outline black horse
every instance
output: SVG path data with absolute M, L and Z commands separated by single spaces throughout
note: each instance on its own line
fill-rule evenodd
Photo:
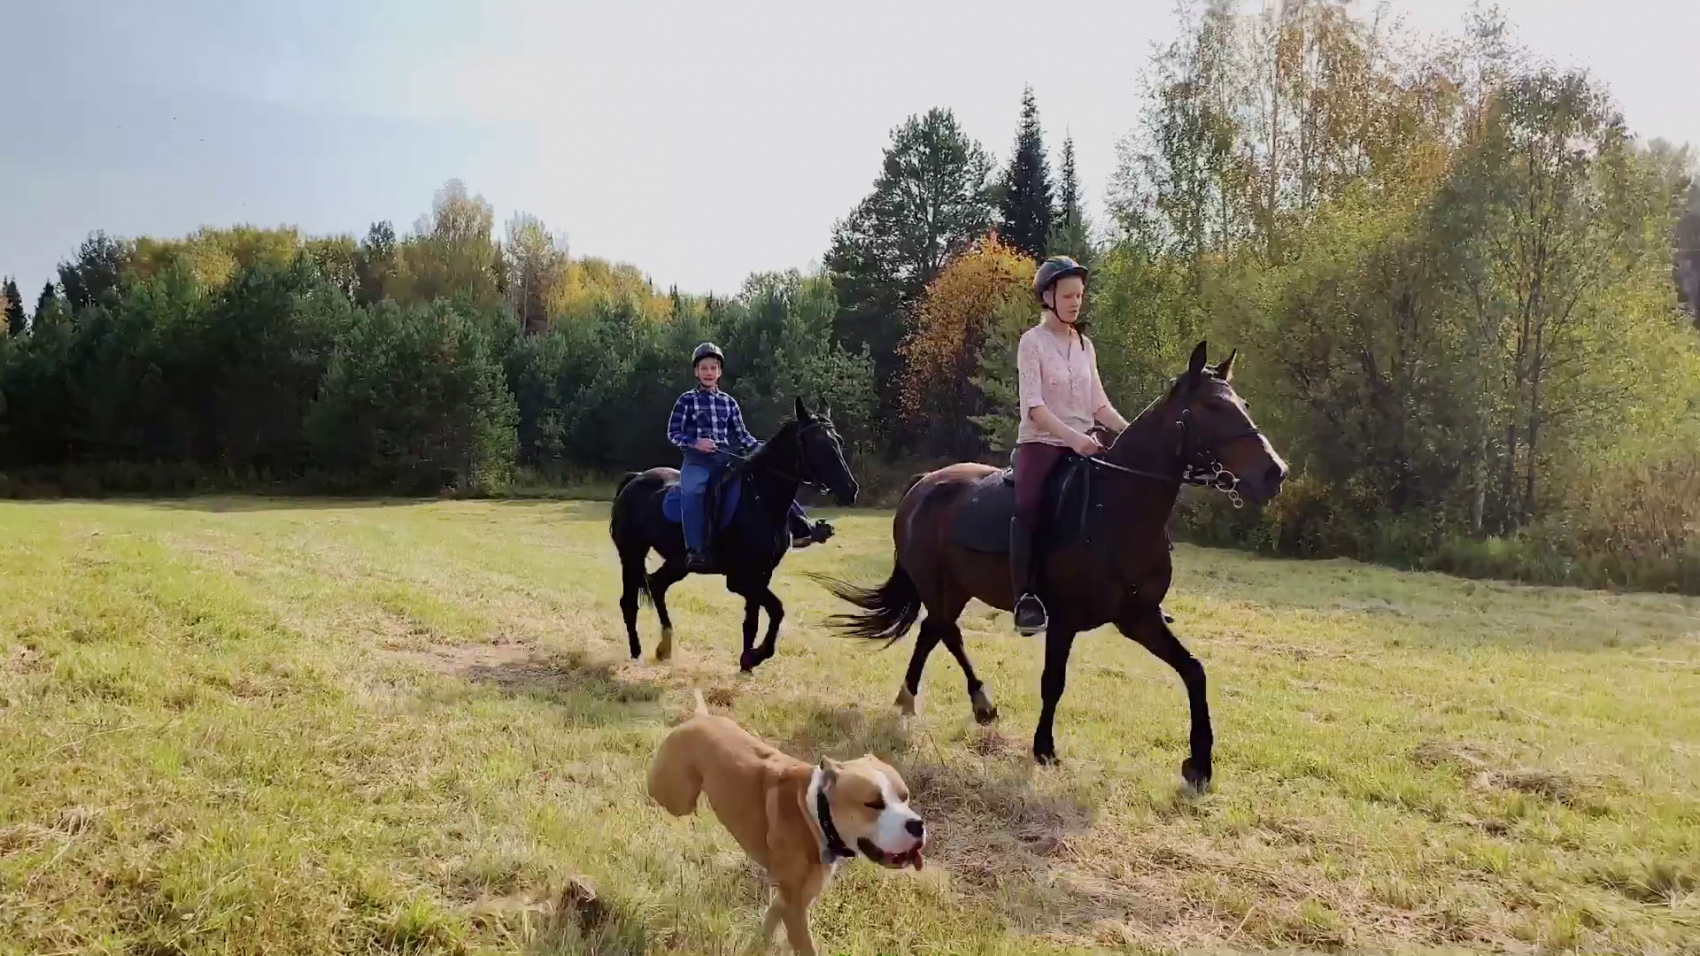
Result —
M 812 415 L 798 398 L 795 418 L 782 424 L 775 435 L 745 461 L 735 464 L 711 490 L 710 510 L 715 574 L 725 574 L 728 590 L 746 599 L 740 669 L 746 673 L 773 656 L 784 608 L 769 586 L 775 569 L 792 545 L 788 511 L 802 483 L 830 490 L 841 505 L 853 505 L 860 490 L 847 465 L 827 407 Z M 656 660 L 668 660 L 672 649 L 672 626 L 665 600 L 667 589 L 688 575 L 682 527 L 663 512 L 667 494 L 679 484 L 679 469 L 660 467 L 624 476 L 611 509 L 610 532 L 621 559 L 623 593 L 620 601 L 633 660 L 642 656 L 636 621 L 640 596 L 652 600 L 662 627 Z M 769 625 L 762 645 L 754 644 L 760 608 L 768 610 Z M 721 504 L 735 490 L 739 498 L 729 521 L 721 522 Z M 652 576 L 646 572 L 646 557 L 654 549 L 665 562 Z

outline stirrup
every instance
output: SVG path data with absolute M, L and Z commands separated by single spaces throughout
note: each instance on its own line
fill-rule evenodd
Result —
M 1024 636 L 1029 636 L 1048 630 L 1048 612 L 1043 603 L 1036 594 L 1030 592 L 1023 594 L 1018 598 L 1014 608 L 1014 619 L 1017 632 Z M 1029 620 L 1023 624 L 1023 609 L 1028 611 Z M 1031 619 L 1036 616 L 1036 621 Z

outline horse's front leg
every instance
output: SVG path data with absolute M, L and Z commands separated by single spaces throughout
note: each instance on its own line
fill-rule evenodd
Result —
M 1045 662 L 1041 681 L 1042 707 L 1039 723 L 1034 736 L 1033 751 L 1036 761 L 1043 765 L 1053 764 L 1057 762 L 1053 732 L 1054 719 L 1057 706 L 1065 690 L 1068 664 L 1076 632 L 1067 626 L 1059 624 L 1053 616 L 1046 638 Z
M 755 644 L 755 638 L 759 621 L 759 611 L 761 604 L 761 595 L 759 591 L 742 582 L 735 586 L 729 580 L 728 589 L 744 598 L 744 616 L 742 632 L 742 651 L 740 657 L 740 671 L 748 675 L 760 662 Z
M 1182 773 L 1184 781 L 1198 793 L 1209 788 L 1212 774 L 1213 735 L 1206 689 L 1206 674 L 1202 665 L 1175 636 L 1166 624 L 1160 607 L 1155 605 L 1136 605 L 1128 610 L 1117 624 L 1118 629 L 1126 636 L 1136 641 L 1173 668 L 1181 678 L 1188 694 L 1191 720 L 1190 756 L 1183 761 Z
M 763 588 L 759 598 L 761 607 L 766 610 L 769 620 L 763 643 L 757 648 L 754 663 L 759 665 L 775 656 L 778 632 L 785 615 L 783 604 L 774 592 L 768 586 Z

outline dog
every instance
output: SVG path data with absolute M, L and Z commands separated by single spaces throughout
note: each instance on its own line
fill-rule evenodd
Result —
M 909 790 L 896 770 L 870 754 L 844 763 L 823 756 L 815 766 L 779 751 L 729 719 L 709 712 L 699 689 L 693 716 L 670 732 L 655 751 L 648 770 L 647 787 L 650 798 L 675 817 L 693 814 L 703 793 L 715 814 L 749 856 L 768 872 L 776 887 L 762 926 L 761 947 L 767 948 L 779 923 L 783 921 L 792 950 L 803 956 L 816 954 L 807 911 L 829 882 L 839 862 L 860 855 L 889 869 L 922 868 L 927 835 L 924 819 L 909 806 Z

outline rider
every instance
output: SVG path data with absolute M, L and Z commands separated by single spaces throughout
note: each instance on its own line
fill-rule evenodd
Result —
M 1018 597 L 1013 610 L 1016 631 L 1027 636 L 1048 628 L 1048 613 L 1034 591 L 1036 566 L 1031 553 L 1034 534 L 1042 520 L 1043 488 L 1051 470 L 1069 450 L 1086 457 L 1103 451 L 1103 447 L 1089 432 L 1095 421 L 1119 435 L 1129 425 L 1111 404 L 1101 385 L 1093 344 L 1077 328 L 1088 275 L 1088 269 L 1065 255 L 1046 259 L 1035 272 L 1034 289 L 1042 309 L 1040 321 L 1021 336 L 1018 353 L 1020 420 L 1015 464 L 1016 512 L 1010 526 L 1012 590 Z
M 668 439 L 682 451 L 684 458 L 681 470 L 682 522 L 687 545 L 687 569 L 705 572 L 711 564 L 705 545 L 709 519 L 705 512 L 705 498 L 710 484 L 730 463 L 729 451 L 748 452 L 760 444 L 747 430 L 737 401 L 718 387 L 724 364 L 724 352 L 710 341 L 697 345 L 691 361 L 698 386 L 682 394 L 673 406 L 668 425 Z M 833 532 L 824 520 L 811 527 L 800 504 L 792 501 L 788 518 L 794 547 L 801 548 L 825 539 Z

